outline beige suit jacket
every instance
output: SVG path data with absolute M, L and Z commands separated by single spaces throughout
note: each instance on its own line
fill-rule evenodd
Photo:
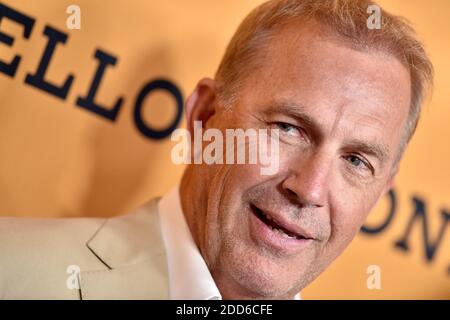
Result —
M 169 299 L 169 294 L 167 261 L 157 213 L 157 198 L 129 214 L 111 218 L 75 218 L 53 219 L 17 218 L 0 218 L 0 299 Z

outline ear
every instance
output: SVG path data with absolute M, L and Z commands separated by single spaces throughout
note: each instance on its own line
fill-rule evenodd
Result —
M 202 127 L 205 127 L 208 120 L 214 115 L 216 106 L 216 89 L 215 80 L 208 78 L 202 78 L 198 83 L 195 89 L 191 95 L 187 98 L 186 103 L 186 110 L 187 128 L 193 137 L 194 121 L 202 121 Z

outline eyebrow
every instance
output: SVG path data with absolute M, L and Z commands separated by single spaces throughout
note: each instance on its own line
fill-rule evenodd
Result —
M 383 144 L 370 144 L 363 141 L 356 140 L 354 141 L 350 141 L 352 142 L 346 144 L 346 148 L 349 148 L 359 150 L 363 153 L 376 157 L 381 163 L 385 162 L 388 159 L 389 151 L 388 147 Z
M 313 138 L 318 141 L 323 135 L 320 126 L 315 119 L 306 113 L 303 105 L 296 103 L 282 101 L 273 103 L 270 106 L 266 111 L 270 114 L 277 113 L 283 113 L 293 118 L 307 126 L 312 132 Z M 383 144 L 374 143 L 374 144 L 359 140 L 353 140 L 345 144 L 345 149 L 353 149 L 358 150 L 363 153 L 377 158 L 381 163 L 387 160 L 389 156 L 389 148 Z
M 312 130 L 314 137 L 318 138 L 321 134 L 319 133 L 322 131 L 316 120 L 304 111 L 306 109 L 303 105 L 295 103 L 289 102 L 276 102 L 270 105 L 270 107 L 265 111 L 270 114 L 278 113 L 282 113 L 294 118 L 308 127 L 308 129 Z

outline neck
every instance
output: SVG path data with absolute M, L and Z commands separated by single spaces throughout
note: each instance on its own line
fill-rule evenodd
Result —
M 195 177 L 192 173 L 192 168 L 187 167 L 182 177 L 180 185 L 180 199 L 183 213 L 194 241 L 202 254 L 203 255 L 201 248 L 200 223 L 201 215 L 195 213 L 200 213 L 202 209 L 201 202 L 201 195 L 205 193 L 201 189 L 201 185 L 197 183 Z M 194 191 L 192 186 L 196 186 Z

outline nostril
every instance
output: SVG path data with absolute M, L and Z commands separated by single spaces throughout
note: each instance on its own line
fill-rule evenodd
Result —
M 292 173 L 291 175 L 287 177 L 280 183 L 279 188 L 280 190 L 291 203 L 303 208 L 308 208 L 310 209 L 323 207 L 326 201 L 327 187 L 325 184 L 320 184 L 314 183 L 307 179 L 309 177 L 298 177 L 297 174 Z

